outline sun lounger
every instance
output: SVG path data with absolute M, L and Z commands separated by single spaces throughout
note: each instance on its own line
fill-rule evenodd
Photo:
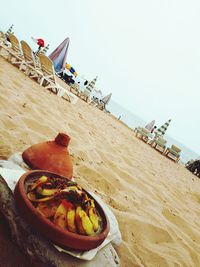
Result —
M 70 92 L 70 86 L 67 84 L 61 79 L 56 75 L 55 76 L 56 84 L 61 87 L 60 92 L 62 98 L 64 98 L 64 99 L 69 101 L 68 99 L 70 99 L 70 102 L 73 104 L 75 104 L 77 102 L 78 98 L 77 96 Z
M 55 78 L 55 74 L 53 62 L 46 56 L 42 54 L 38 54 L 39 60 L 40 60 L 41 68 L 43 75 L 43 76 L 40 81 L 40 85 L 44 85 L 45 83 L 47 84 L 46 88 L 52 89 L 53 92 L 58 93 L 59 89 L 59 86 L 57 86 Z
M 41 85 L 50 90 L 62 97 L 66 100 L 70 102 L 75 103 L 77 99 L 76 96 L 71 93 L 65 88 L 64 87 L 59 85 L 57 81 L 58 77 L 57 78 L 54 70 L 54 66 L 53 63 L 50 58 L 49 58 L 43 54 L 39 53 L 38 56 L 41 66 L 41 70 L 43 74 L 43 75 L 40 81 L 40 85 Z
M 140 133 L 142 129 L 142 127 L 136 127 L 134 131 L 135 131 L 137 138 Z
M 152 144 L 151 144 L 153 148 L 154 148 L 162 153 L 164 153 L 166 148 L 167 141 L 161 137 L 159 137 L 155 138 L 152 142 Z
M 7 38 L 5 33 L 1 31 L 0 32 L 0 50 L 2 45 L 2 47 L 6 46 L 4 47 L 9 48 L 11 46 L 10 42 L 7 41 Z
M 91 92 L 87 89 L 84 89 L 84 91 L 80 91 L 80 94 L 79 95 L 81 99 L 87 102 L 88 102 L 89 98 L 90 100 L 90 96 Z
M 9 45 L 11 44 L 7 42 L 6 36 L 1 30 L 0 33 L 0 53 L 2 56 L 2 52 L 4 49 L 7 53 L 8 54 L 9 54 L 9 50 L 11 48 L 7 45 L 9 44 Z
M 23 57 L 19 41 L 16 36 L 10 33 L 8 39 L 7 37 L 2 31 L 0 34 L 0 51 L 3 50 L 7 51 L 6 52 L 5 56 L 9 62 L 15 65 L 20 65 Z
M 148 129 L 142 127 L 138 127 L 136 131 L 136 136 L 142 140 L 147 143 L 151 140 L 152 140 L 153 137 L 151 133 Z
M 168 147 L 165 152 L 165 155 L 170 158 L 176 162 L 178 162 L 180 158 L 181 149 L 174 145 L 172 145 L 171 148 Z
M 95 107 L 99 105 L 100 103 L 100 99 L 98 99 L 98 98 L 93 96 L 91 100 L 89 101 L 89 105 L 95 106 Z
M 23 59 L 20 65 L 20 69 L 21 71 L 24 67 L 25 69 L 25 73 L 32 78 L 33 78 L 37 77 L 38 79 L 43 76 L 42 72 L 40 70 L 40 65 L 36 58 L 35 57 L 32 50 L 28 44 L 24 41 L 22 39 L 21 44 L 23 55 Z
M 79 84 L 75 83 L 74 84 L 70 84 L 70 91 L 74 94 L 78 96 L 79 96 L 81 92 Z
M 9 40 L 11 44 L 11 49 L 10 47 L 9 52 L 8 61 L 15 65 L 15 64 L 20 66 L 20 65 L 22 61 L 23 57 L 21 49 L 20 43 L 16 36 L 15 35 L 10 33 L 8 39 L 9 37 Z M 14 58 L 14 62 L 13 60 Z
M 101 99 L 98 104 L 95 106 L 101 110 L 104 110 L 106 105 L 105 104 Z

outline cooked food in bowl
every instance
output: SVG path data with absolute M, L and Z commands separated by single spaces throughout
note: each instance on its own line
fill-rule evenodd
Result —
M 75 182 L 70 181 L 62 179 L 58 177 L 48 177 L 44 175 L 36 179 L 32 179 L 27 185 L 27 195 L 29 199 L 37 210 L 46 218 L 47 218 L 56 225 L 68 231 L 82 235 L 94 236 L 100 232 L 102 228 L 101 225 L 102 220 L 95 206 L 94 199 L 90 198 L 84 190 Z
M 17 209 L 18 207 L 20 213 L 29 224 L 34 231 L 38 231 L 53 243 L 65 249 L 72 250 L 86 251 L 98 247 L 105 239 L 109 232 L 109 222 L 105 213 L 100 204 L 85 190 L 76 183 L 73 182 L 65 177 L 58 174 L 42 170 L 37 170 L 35 171 L 30 171 L 21 176 L 15 188 L 14 193 Z

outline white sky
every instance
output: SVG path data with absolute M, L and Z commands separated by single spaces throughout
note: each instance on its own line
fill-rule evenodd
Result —
M 1 11 L 0 22 L 0 30 L 6 31 L 13 22 L 15 35 L 20 39 L 24 39 L 34 47 L 30 37 L 42 37 L 50 46 L 49 52 L 55 49 L 66 37 L 70 37 L 70 44 L 68 52 L 68 61 L 76 70 L 79 74 L 91 79 L 98 75 L 97 87 L 105 94 L 113 92 L 112 99 L 116 101 L 137 115 L 148 121 L 155 119 L 159 127 L 171 117 L 172 121 L 167 133 L 200 154 L 199 132 L 200 128 L 199 119 L 200 109 L 200 1 L 194 0 L 120 0 L 78 0 L 74 1 L 62 0 L 55 1 L 39 0 L 20 0 L 16 1 L 8 0 L 4 1 L 0 0 Z

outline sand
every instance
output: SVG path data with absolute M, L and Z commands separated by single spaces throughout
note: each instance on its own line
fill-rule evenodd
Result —
M 136 138 L 133 131 L 109 115 L 87 104 L 83 100 L 78 100 L 77 104 L 73 105 L 51 93 L 26 76 L 0 56 L 0 158 L 6 159 L 15 152 L 22 151 L 31 145 L 40 142 L 54 139 L 58 132 L 64 132 L 71 136 L 69 148 L 74 167 L 74 176 L 83 187 L 96 193 L 105 201 L 115 214 L 122 234 L 123 242 L 116 250 L 121 260 L 121 266 L 146 266 L 150 267 L 181 266 L 200 266 L 200 224 L 199 220 L 200 214 L 200 180 L 182 166 L 163 156 L 148 145 Z M 10 263 L 9 254 L 12 250 L 5 252 Z M 17 259 L 20 262 L 22 256 L 19 254 Z M 1 230 L 4 224 L 0 224 Z

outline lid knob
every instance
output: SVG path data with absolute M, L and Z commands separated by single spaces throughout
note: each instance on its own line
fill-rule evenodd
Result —
M 61 133 L 60 133 L 56 136 L 55 141 L 58 145 L 66 146 L 67 147 L 69 143 L 70 139 L 70 138 L 67 134 Z

